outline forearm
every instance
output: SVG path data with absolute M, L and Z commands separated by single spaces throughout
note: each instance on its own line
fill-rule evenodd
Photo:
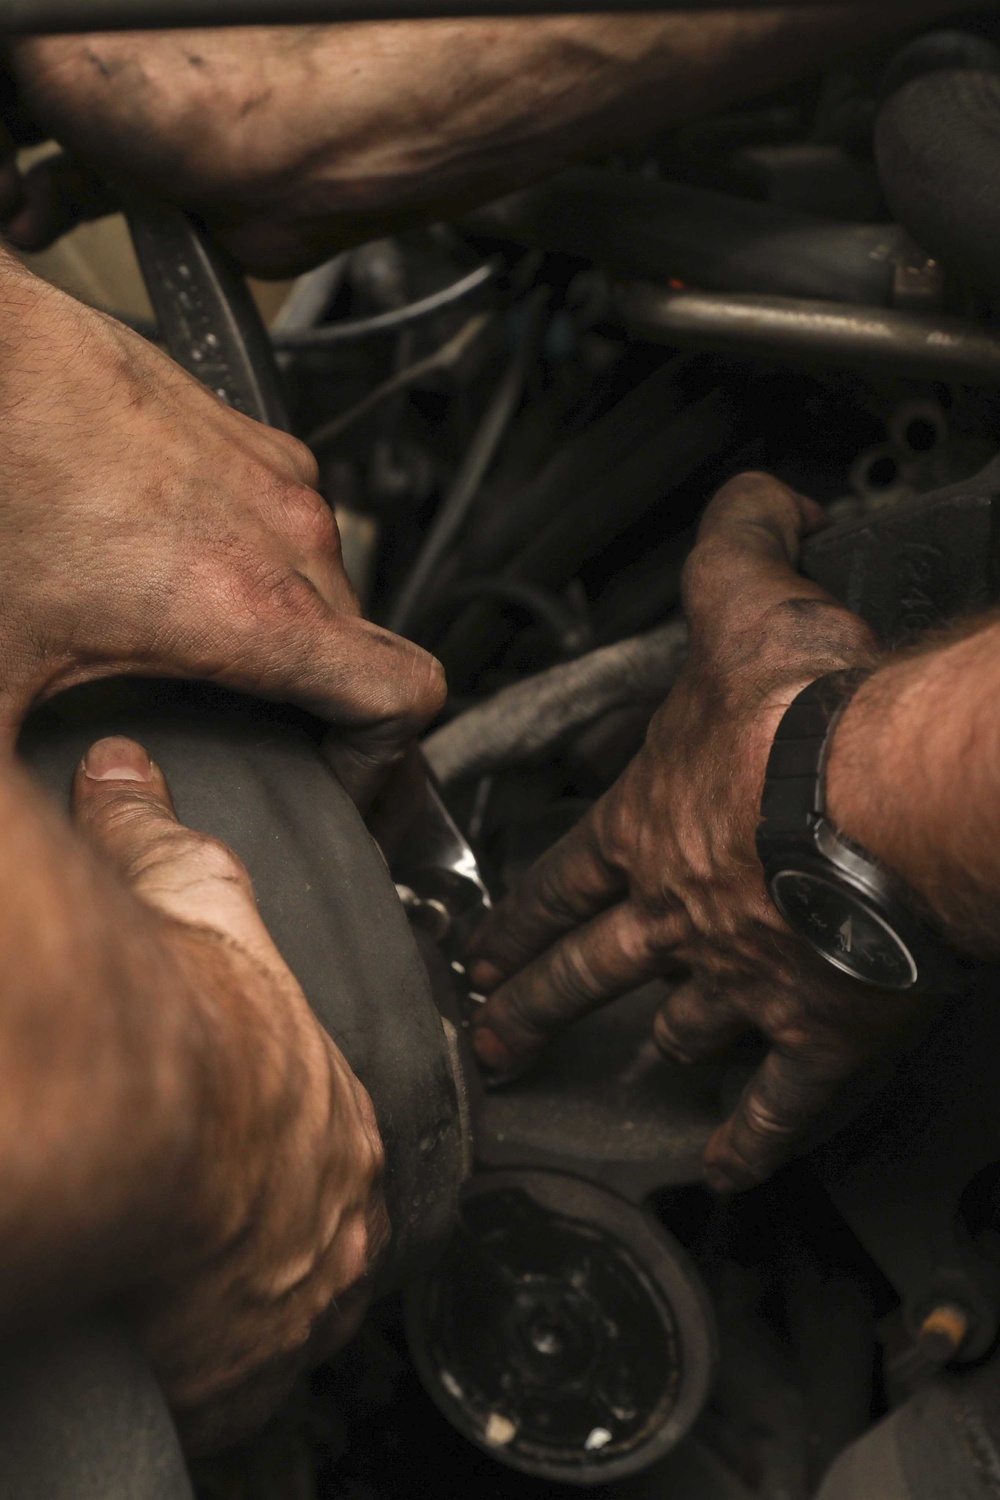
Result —
M 953 0 L 891 0 L 886 4 L 717 13 L 425 22 L 29 41 L 15 44 L 13 58 L 19 86 L 41 120 L 65 143 L 101 166 L 138 173 L 208 213 L 235 249 L 259 270 L 283 271 L 411 218 L 448 215 L 541 177 L 578 156 L 761 94 L 826 61 L 834 51 L 922 24 L 956 8 Z
M 828 766 L 828 803 L 833 822 L 906 880 L 951 938 L 968 949 L 990 955 L 1000 954 L 1000 621 L 993 616 L 925 648 L 889 659 L 860 689 L 836 729 Z

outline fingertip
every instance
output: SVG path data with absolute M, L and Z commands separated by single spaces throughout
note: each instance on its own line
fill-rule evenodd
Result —
M 714 1192 L 727 1195 L 741 1191 L 753 1185 L 753 1180 L 734 1159 L 728 1140 L 728 1127 L 724 1125 L 714 1132 L 705 1150 L 703 1158 L 703 1176 L 708 1187 Z
M 799 504 L 803 535 L 811 535 L 826 528 L 830 525 L 829 515 L 819 503 L 807 496 L 796 492 L 796 497 Z
M 516 1066 L 514 1057 L 509 1047 L 489 1025 L 485 1024 L 473 1025 L 471 1036 L 473 1048 L 478 1061 L 487 1072 L 498 1079 L 512 1072 Z
M 172 803 L 165 777 L 143 746 L 126 736 L 108 736 L 94 743 L 88 750 L 79 764 L 74 781 L 74 802 L 78 808 L 99 799 L 130 792 L 151 796 L 172 811 Z
M 466 961 L 466 972 L 471 988 L 480 993 L 489 994 L 498 987 L 504 976 L 500 968 L 490 960 L 483 958 L 473 958 Z
M 109 736 L 92 745 L 83 758 L 80 769 L 86 779 L 92 781 L 129 781 L 151 784 L 154 777 L 154 766 L 146 750 L 136 742 L 123 736 Z

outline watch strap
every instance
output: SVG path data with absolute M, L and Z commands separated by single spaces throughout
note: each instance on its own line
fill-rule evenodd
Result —
M 804 838 L 815 819 L 825 816 L 825 773 L 828 750 L 834 727 L 863 681 L 871 674 L 866 668 L 836 671 L 815 680 L 799 693 L 784 714 L 775 735 L 766 770 L 761 806 L 761 822 L 758 832 L 758 849 L 764 859 L 761 841 L 773 838 L 793 840 Z

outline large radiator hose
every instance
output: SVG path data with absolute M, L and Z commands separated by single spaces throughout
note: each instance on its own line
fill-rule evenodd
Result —
M 876 132 L 877 163 L 885 197 L 894 216 L 928 253 L 974 288 L 1000 297 L 1000 51 L 989 44 L 960 34 L 946 33 L 920 39 L 897 56 L 886 79 L 890 90 L 878 116 Z

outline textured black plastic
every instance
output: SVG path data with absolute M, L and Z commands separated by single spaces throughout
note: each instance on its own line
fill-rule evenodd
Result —
M 998 598 L 997 498 L 1000 493 L 1000 466 L 993 466 L 968 482 L 884 509 L 864 520 L 835 527 L 807 541 L 800 557 L 803 572 L 868 621 L 882 641 L 888 644 L 901 643 L 957 617 L 986 608 Z

